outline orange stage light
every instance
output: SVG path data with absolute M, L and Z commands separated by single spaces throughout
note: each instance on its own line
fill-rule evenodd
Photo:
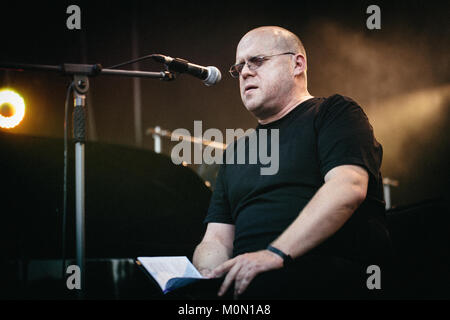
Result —
M 25 114 L 25 103 L 23 98 L 18 94 L 12 90 L 8 89 L 0 90 L 0 127 L 8 129 L 16 127 L 23 119 Z

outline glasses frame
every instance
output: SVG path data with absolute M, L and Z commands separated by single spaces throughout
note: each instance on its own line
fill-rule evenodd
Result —
M 232 65 L 229 70 L 230 75 L 234 78 L 239 78 L 243 69 L 246 65 L 248 66 L 249 70 L 253 71 L 257 69 L 262 66 L 264 62 L 268 60 L 272 57 L 284 55 L 288 54 L 295 55 L 295 53 L 291 52 L 283 52 L 285 53 L 281 53 L 272 55 L 265 55 L 267 56 L 261 55 L 253 56 L 246 61 L 242 63 Z M 256 64 L 250 60 L 254 59 L 261 59 L 259 60 L 261 61 Z M 236 71 L 239 74 L 235 74 Z

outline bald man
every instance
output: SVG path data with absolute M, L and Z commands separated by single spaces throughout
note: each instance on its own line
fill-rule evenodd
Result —
M 244 106 L 258 120 L 257 133 L 263 130 L 279 130 L 279 171 L 273 175 L 261 175 L 259 169 L 263 164 L 225 164 L 221 166 L 205 222 L 207 226 L 206 233 L 194 253 L 193 262 L 203 275 L 213 278 L 222 277 L 223 281 L 218 291 L 219 297 L 231 291 L 235 298 L 285 298 L 360 297 L 361 292 L 367 289 L 364 274 L 369 265 L 382 263 L 384 245 L 390 241 L 384 224 L 384 205 L 380 170 L 383 149 L 375 139 L 372 128 L 362 109 L 352 99 L 338 95 L 325 98 L 312 97 L 307 88 L 307 57 L 302 43 L 296 35 L 286 29 L 271 26 L 250 30 L 239 42 L 236 53 L 236 62 L 230 69 L 231 76 L 239 79 L 240 93 Z M 250 147 L 246 140 L 246 151 Z

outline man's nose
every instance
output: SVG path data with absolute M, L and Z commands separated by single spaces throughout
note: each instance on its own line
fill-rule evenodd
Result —
M 250 69 L 247 63 L 244 64 L 246 65 L 244 65 L 242 70 L 241 71 L 241 77 L 242 75 L 243 79 L 245 79 L 250 75 L 254 75 L 254 71 L 250 70 Z

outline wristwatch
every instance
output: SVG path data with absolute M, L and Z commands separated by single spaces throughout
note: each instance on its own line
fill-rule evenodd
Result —
M 268 245 L 268 246 L 266 249 L 280 256 L 283 260 L 283 266 L 285 267 L 293 262 L 293 260 L 291 256 L 276 248 L 270 245 Z

